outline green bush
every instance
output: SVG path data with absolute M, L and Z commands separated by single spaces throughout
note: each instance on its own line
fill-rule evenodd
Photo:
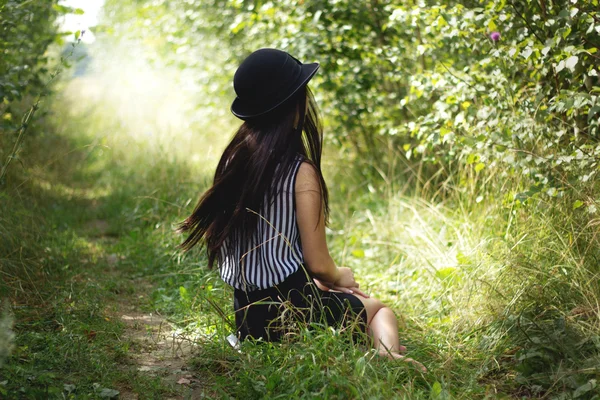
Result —
M 55 20 L 58 14 L 56 1 L 33 2 L 29 1 L 1 0 L 0 5 L 0 11 L 2 15 L 0 22 L 0 50 L 2 54 L 0 61 L 0 104 L 6 105 L 15 100 L 19 100 L 28 92 L 35 94 L 40 91 L 44 84 L 43 76 L 47 71 L 45 64 L 48 60 L 47 48 L 56 38 L 56 31 Z
M 47 93 L 49 57 L 47 50 L 52 43 L 59 39 L 55 22 L 58 15 L 70 11 L 67 7 L 59 6 L 57 0 L 43 2 L 0 0 L 0 51 L 1 55 L 0 64 L 0 185 L 3 185 L 8 165 L 16 158 L 23 141 L 23 135 L 29 124 L 34 123 L 32 118 L 38 108 L 39 101 L 31 100 L 33 97 L 39 99 Z
M 410 3 L 389 0 L 364 2 L 308 0 L 304 1 L 215 1 L 173 4 L 166 2 L 143 3 L 144 16 L 157 24 L 147 24 L 140 18 L 144 36 L 162 37 L 159 47 L 170 62 L 189 67 L 197 66 L 199 58 L 189 56 L 206 50 L 206 43 L 226 39 L 231 56 L 221 80 L 221 87 L 228 87 L 232 68 L 254 48 L 266 46 L 285 48 L 307 62 L 317 60 L 323 65 L 317 77 L 320 88 L 321 102 L 329 123 L 328 136 L 334 142 L 351 144 L 360 155 L 382 154 L 381 143 L 389 140 L 408 158 L 416 156 L 434 163 L 468 165 L 477 172 L 495 165 L 530 177 L 535 191 L 550 190 L 552 195 L 572 187 L 573 181 L 589 181 L 596 171 L 600 81 L 598 68 L 600 33 L 597 0 L 522 3 L 499 1 L 421 1 Z

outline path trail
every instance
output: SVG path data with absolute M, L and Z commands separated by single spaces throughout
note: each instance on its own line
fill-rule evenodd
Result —
M 135 344 L 130 355 L 136 369 L 141 373 L 161 377 L 166 386 L 173 387 L 181 394 L 168 398 L 172 399 L 197 398 L 194 393 L 201 395 L 200 381 L 188 369 L 188 364 L 195 345 L 187 338 L 183 336 L 162 316 L 156 314 L 139 312 L 134 305 L 120 304 L 124 308 L 119 310 L 119 319 L 126 324 L 125 336 Z M 138 399 L 139 397 L 135 392 L 122 391 L 121 399 Z
M 105 257 L 109 267 L 106 272 L 109 279 L 116 281 L 130 280 L 133 291 L 118 294 L 117 301 L 108 303 L 106 310 L 111 319 L 121 321 L 124 325 L 123 336 L 119 339 L 132 343 L 128 356 L 130 364 L 119 366 L 119 368 L 135 368 L 138 373 L 160 378 L 164 386 L 172 388 L 175 395 L 164 398 L 168 400 L 195 399 L 206 397 L 202 381 L 189 370 L 189 364 L 197 344 L 194 338 L 176 328 L 166 317 L 154 312 L 147 312 L 142 310 L 147 297 L 152 293 L 153 286 L 146 277 L 141 276 L 133 277 L 129 276 L 124 268 L 119 268 L 120 258 L 115 254 L 110 254 Z M 139 393 L 135 393 L 131 387 L 119 387 L 120 394 L 118 398 L 124 400 L 143 398 Z M 104 227 L 108 227 L 107 222 L 100 220 L 96 220 L 89 223 L 101 237 L 105 237 Z

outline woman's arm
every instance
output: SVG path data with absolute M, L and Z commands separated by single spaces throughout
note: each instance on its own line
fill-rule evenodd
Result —
M 296 214 L 305 264 L 314 277 L 321 281 L 325 285 L 331 287 L 336 286 L 350 288 L 357 288 L 352 271 L 348 268 L 338 268 L 331 257 L 326 242 L 325 224 L 320 187 L 317 172 L 311 164 L 304 162 L 300 165 L 297 175 L 295 185 Z

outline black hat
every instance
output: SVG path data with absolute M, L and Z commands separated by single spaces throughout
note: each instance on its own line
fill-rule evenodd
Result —
M 303 64 L 298 60 L 286 52 L 277 49 L 263 48 L 252 53 L 244 60 L 235 73 L 233 85 L 237 96 L 232 103 L 231 110 L 234 115 L 242 120 L 263 115 L 273 110 L 290 98 L 311 79 L 319 67 L 318 63 Z

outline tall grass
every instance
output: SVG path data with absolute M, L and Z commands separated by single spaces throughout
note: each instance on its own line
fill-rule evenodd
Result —
M 374 207 L 370 202 L 362 209 L 355 207 L 360 191 L 353 187 L 347 190 L 354 207 L 339 217 L 345 227 L 334 235 L 340 259 L 360 271 L 367 281 L 373 283 L 373 293 L 379 293 L 408 319 L 407 327 L 418 327 L 425 338 L 433 338 L 437 348 L 432 360 L 438 360 L 447 368 L 437 369 L 450 387 L 463 387 L 465 375 L 475 376 L 477 386 L 488 386 L 495 392 L 547 397 L 592 396 L 597 393 L 599 316 L 598 297 L 600 293 L 597 257 L 598 248 L 596 220 L 583 210 L 572 210 L 573 199 L 542 196 L 528 199 L 524 204 L 516 200 L 529 182 L 520 177 L 501 178 L 502 170 L 489 170 L 484 174 L 473 174 L 468 168 L 456 171 L 451 180 L 462 184 L 449 187 L 442 201 L 438 192 L 390 191 L 388 182 L 377 188 L 366 186 L 362 191 L 366 199 L 379 196 L 380 206 Z M 478 194 L 465 196 L 473 188 L 479 189 Z M 341 182 L 348 182 L 350 176 L 341 176 Z

